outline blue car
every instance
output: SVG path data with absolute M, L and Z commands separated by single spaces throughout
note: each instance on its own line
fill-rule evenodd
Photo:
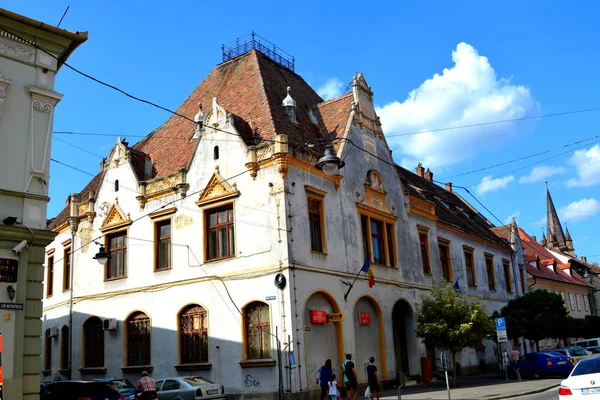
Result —
M 96 378 L 92 380 L 96 381 L 109 382 L 115 385 L 124 398 L 126 400 L 135 398 L 135 388 L 133 384 L 127 379 L 123 378 L 118 378 Z
M 574 367 L 574 360 L 559 353 L 549 351 L 544 352 L 536 352 L 527 354 L 521 357 L 519 361 L 508 366 L 508 375 L 513 378 L 517 376 L 516 372 L 517 368 L 522 377 L 530 377 L 538 379 L 548 376 L 568 376 Z
M 106 382 L 82 381 L 55 381 L 44 386 L 40 391 L 40 400 L 79 400 L 83 399 L 94 400 L 124 400 L 124 396 L 120 394 L 114 384 Z

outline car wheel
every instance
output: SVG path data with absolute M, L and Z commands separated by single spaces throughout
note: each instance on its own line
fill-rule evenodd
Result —
M 542 374 L 538 371 L 537 370 L 533 371 L 533 378 L 536 379 L 540 379 L 542 378 Z

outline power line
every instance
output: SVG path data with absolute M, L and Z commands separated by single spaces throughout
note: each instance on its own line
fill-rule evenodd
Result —
M 57 137 L 53 138 L 68 145 L 78 149 L 91 155 L 95 156 L 99 158 L 103 159 L 105 158 L 101 156 L 90 151 L 86 149 L 76 145 L 64 140 Z
M 424 133 L 428 133 L 452 130 L 466 128 L 485 126 L 504 123 L 543 118 L 560 116 L 574 114 L 592 112 L 596 111 L 600 111 L 600 107 L 594 108 L 584 109 L 562 112 L 547 114 L 509 119 L 462 125 L 451 127 L 447 127 L 432 129 L 410 132 L 397 134 L 385 135 L 387 137 L 396 137 L 414 135 Z

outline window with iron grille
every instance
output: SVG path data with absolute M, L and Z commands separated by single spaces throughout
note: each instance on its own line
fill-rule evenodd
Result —
M 45 340 L 44 344 L 45 348 L 44 347 L 45 352 L 44 353 L 44 369 L 47 370 L 51 370 L 52 366 L 52 339 L 50 336 L 50 329 L 48 328 L 45 332 Z
M 261 302 L 254 302 L 246 306 L 244 312 L 246 328 L 246 341 L 247 359 L 266 359 L 272 357 L 272 353 L 270 333 L 270 323 L 269 306 Z
M 54 268 L 54 257 L 49 255 L 48 259 L 47 272 L 46 293 L 47 297 L 49 297 L 53 295 L 53 290 Z
M 116 279 L 125 277 L 127 273 L 127 231 L 119 231 L 107 235 L 107 252 L 111 254 L 106 265 L 106 279 Z
M 69 349 L 69 327 L 65 325 L 61 329 L 61 352 L 60 365 L 60 369 L 64 370 L 68 369 Z
M 421 230 L 419 232 L 419 242 L 421 255 L 423 272 L 426 274 L 431 274 L 431 268 L 429 254 L 429 249 L 428 232 Z
M 452 273 L 451 269 L 450 256 L 449 245 L 446 243 L 438 243 L 438 245 L 440 260 L 441 272 L 444 279 L 448 281 L 452 281 Z
M 181 364 L 187 364 L 204 363 L 208 362 L 208 321 L 206 309 L 198 305 L 189 305 L 179 314 L 180 344 L 180 354 Z
M 474 259 L 472 250 L 465 248 L 464 251 L 465 264 L 467 276 L 468 286 L 476 286 L 477 280 Z
M 513 291 L 513 287 L 512 280 L 510 272 L 510 262 L 507 260 L 503 260 L 503 266 L 504 278 L 506 283 L 506 287 L 507 293 L 512 293 Z
M 72 248 L 68 247 L 64 249 L 63 256 L 63 291 L 66 291 L 70 289 L 71 262 L 71 255 L 70 253 L 71 249 Z
M 151 326 L 149 317 L 142 312 L 135 312 L 126 320 L 127 338 L 127 365 L 131 366 L 150 365 L 151 361 Z
M 102 328 L 102 320 L 97 317 L 89 317 L 83 325 L 84 335 L 84 358 L 83 367 L 87 368 L 104 367 L 104 332 Z
M 155 270 L 159 270 L 170 269 L 172 266 L 172 255 L 171 232 L 171 218 L 154 223 L 155 225 L 156 238 L 155 243 L 156 247 L 155 252 L 156 256 L 155 259 Z
M 486 254 L 485 259 L 486 268 L 488 281 L 488 286 L 490 290 L 496 290 L 496 282 L 495 271 L 494 266 L 493 255 Z
M 207 224 L 207 249 L 206 256 L 207 260 L 216 260 L 224 258 L 233 257 L 235 254 L 233 207 L 233 203 L 224 207 L 207 210 L 205 213 Z
M 307 202 L 308 200 L 309 223 L 310 231 L 311 251 L 319 252 L 323 252 L 322 217 L 322 201 L 313 197 L 308 197 Z

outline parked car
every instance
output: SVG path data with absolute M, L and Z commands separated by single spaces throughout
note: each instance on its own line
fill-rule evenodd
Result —
M 214 399 L 226 399 L 225 393 L 223 385 L 214 383 L 204 378 L 195 376 L 177 377 L 161 379 L 156 382 L 158 396 L 158 400 L 171 400 L 176 398 L 181 400 Z
M 569 377 L 561 382 L 559 389 L 559 399 L 569 399 L 582 397 L 595 399 L 600 397 L 600 356 L 594 356 L 582 360 L 575 366 Z
M 577 346 L 586 348 L 589 347 L 600 346 L 600 338 L 591 338 L 589 339 L 584 339 L 578 340 L 574 342 L 569 343 L 568 347 Z
M 125 400 L 127 400 L 130 398 L 135 398 L 135 388 L 133 384 L 127 379 L 123 378 L 118 378 L 97 378 L 92 380 L 96 381 L 111 382 L 116 386 L 120 393 L 124 396 Z
M 124 400 L 124 396 L 120 393 L 115 385 L 109 382 L 83 381 L 58 381 L 46 384 L 40 391 L 40 400 L 78 400 L 82 399 L 95 400 Z
M 557 352 L 566 356 L 574 359 L 576 363 L 583 359 L 590 357 L 592 353 L 587 351 L 585 348 L 578 346 L 573 346 L 552 350 L 553 352 Z
M 569 357 L 563 355 L 559 353 L 547 351 L 548 352 L 536 352 L 523 355 L 519 361 L 508 366 L 508 375 L 513 378 L 517 376 L 516 370 L 518 369 L 521 377 L 531 377 L 537 379 L 547 376 L 552 376 L 559 375 L 568 376 L 574 366 Z
M 600 353 L 600 346 L 594 346 L 590 347 L 587 347 L 586 350 L 591 353 L 593 354 L 597 354 Z

